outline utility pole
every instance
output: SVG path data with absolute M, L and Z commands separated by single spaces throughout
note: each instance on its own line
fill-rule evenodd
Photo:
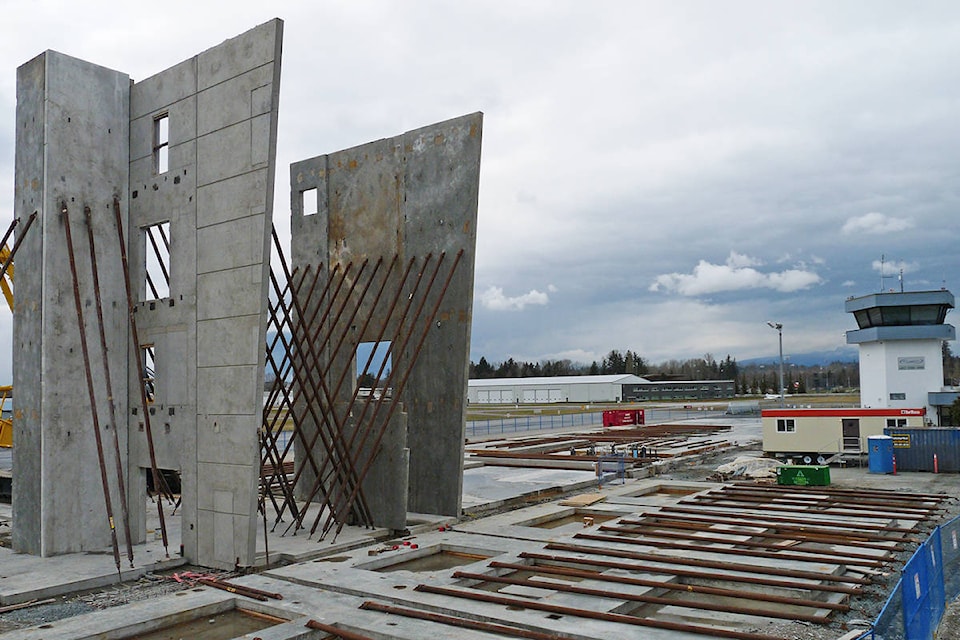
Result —
M 783 353 L 782 330 L 783 326 L 782 323 L 776 323 L 767 321 L 767 325 L 778 331 L 779 341 L 779 365 L 780 405 L 783 409 L 785 405 L 784 394 L 784 362 Z

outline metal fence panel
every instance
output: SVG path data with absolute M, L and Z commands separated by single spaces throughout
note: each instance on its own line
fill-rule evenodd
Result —
M 938 526 L 925 543 L 928 569 L 930 573 L 929 610 L 932 631 L 936 630 L 945 610 L 944 567 L 943 563 L 941 537 L 941 530 Z
M 904 640 L 904 611 L 902 599 L 902 578 L 897 583 L 877 619 L 872 630 L 861 637 L 872 640 Z
M 942 564 L 939 535 L 939 530 L 935 530 L 934 534 L 924 543 L 906 564 L 903 570 L 902 587 L 903 610 L 906 640 L 931 640 L 944 608 L 942 578 Z
M 960 595 L 960 517 L 957 517 L 940 527 L 941 545 L 944 581 L 944 595 L 946 601 L 951 601 Z

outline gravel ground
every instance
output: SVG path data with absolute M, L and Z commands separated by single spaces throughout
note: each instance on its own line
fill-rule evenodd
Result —
M 159 597 L 191 588 L 196 585 L 176 581 L 172 576 L 187 571 L 215 575 L 219 578 L 226 579 L 235 574 L 212 573 L 206 569 L 195 567 L 182 567 L 173 572 L 148 574 L 136 581 L 56 598 L 54 602 L 29 607 L 0 614 L 0 633 L 46 623 L 86 613 Z
M 960 598 L 950 603 L 947 608 L 941 621 L 936 637 L 945 640 L 960 638 Z

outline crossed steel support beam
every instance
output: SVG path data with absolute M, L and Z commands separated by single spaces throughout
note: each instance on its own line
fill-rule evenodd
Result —
M 402 258 L 398 255 L 366 258 L 358 263 L 308 266 L 291 271 L 276 233 L 272 236 L 279 269 L 271 270 L 271 294 L 269 303 L 266 354 L 267 368 L 275 381 L 266 398 L 261 429 L 261 510 L 269 503 L 275 512 L 274 531 L 288 511 L 292 517 L 283 534 L 304 528 L 310 502 L 319 504 L 308 535 L 319 532 L 321 541 L 333 530 L 335 538 L 347 523 L 367 527 L 378 526 L 377 517 L 364 490 L 364 482 L 374 466 L 377 453 L 402 407 L 404 391 L 463 253 L 462 249 L 451 259 L 444 253 Z M 371 375 L 378 385 L 363 396 L 357 379 Z M 371 350 L 362 364 L 355 360 L 360 342 L 370 343 Z M 298 457 L 291 476 L 289 465 L 292 451 Z

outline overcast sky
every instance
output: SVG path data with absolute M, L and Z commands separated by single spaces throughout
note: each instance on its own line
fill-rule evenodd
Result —
M 879 291 L 881 255 L 887 271 L 884 287 L 912 290 L 957 288 L 960 167 L 960 2 L 729 2 L 407 1 L 211 2 L 0 2 L 0 185 L 0 225 L 13 218 L 14 134 L 17 67 L 48 48 L 144 78 L 274 17 L 285 19 L 275 219 L 285 238 L 289 227 L 288 164 L 475 111 L 485 113 L 480 196 L 472 357 L 490 360 L 564 358 L 590 363 L 613 348 L 635 350 L 652 362 L 712 354 L 740 359 L 777 355 L 777 335 L 764 322 L 783 322 L 786 354 L 842 348 L 854 320 L 842 310 L 845 297 Z M 10 313 L 0 314 L 0 382 L 9 380 Z

